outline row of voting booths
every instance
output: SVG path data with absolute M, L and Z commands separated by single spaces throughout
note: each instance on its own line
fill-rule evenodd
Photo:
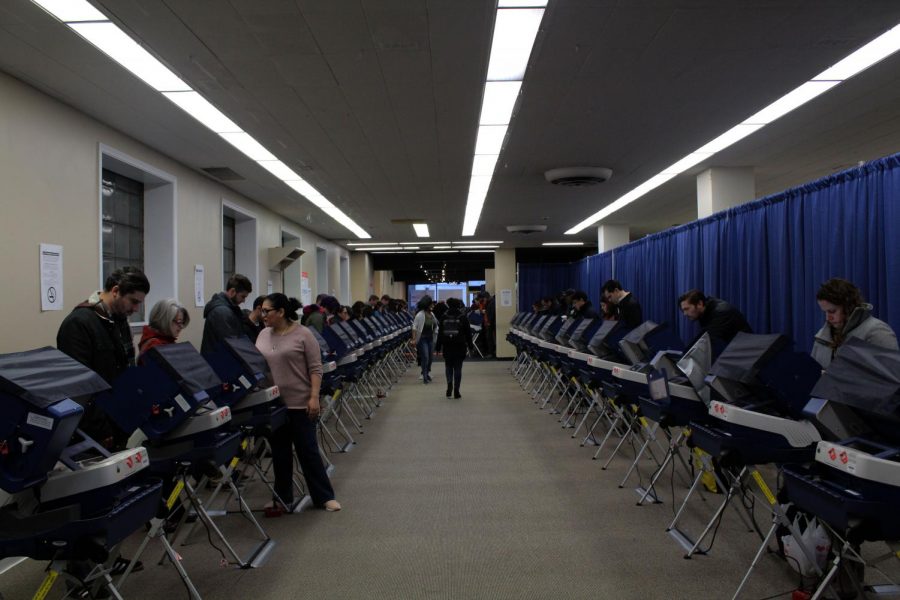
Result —
M 276 499 L 266 437 L 287 420 L 276 386 L 271 385 L 266 361 L 248 338 L 229 338 L 210 355 L 201 355 L 189 342 L 158 346 L 145 353 L 142 365 L 129 368 L 111 384 L 62 352 L 49 347 L 0 356 L 0 559 L 23 557 L 51 563 L 36 596 L 44 597 L 57 579 L 65 580 L 69 593 L 87 592 L 87 597 L 127 597 L 132 590 L 126 582 L 143 557 L 154 577 L 179 576 L 190 597 L 199 600 L 202 592 L 189 575 L 191 544 L 208 542 L 219 551 L 223 565 L 244 569 L 262 566 L 277 544 L 258 518 L 265 501 Z M 412 318 L 402 314 L 377 314 L 361 321 L 335 323 L 317 335 L 324 366 L 320 427 L 326 450 L 344 452 L 355 446 L 354 434 L 362 431 L 364 420 L 372 417 L 391 387 L 414 359 L 407 350 Z M 125 450 L 110 452 L 78 428 L 84 418 L 106 418 L 131 436 Z M 296 503 L 287 509 L 298 512 L 309 504 L 299 470 L 294 477 Z M 136 553 L 124 560 L 118 549 L 132 535 L 141 539 Z M 146 551 L 154 546 L 164 557 L 151 567 Z M 229 519 L 243 520 L 241 528 L 229 527 Z
M 889 551 L 879 558 L 896 559 L 900 530 L 900 353 L 851 339 L 841 346 L 826 372 L 807 354 L 795 351 L 791 340 L 780 334 L 739 334 L 726 345 L 704 335 L 688 349 L 667 325 L 647 321 L 630 331 L 617 321 L 521 313 L 513 318 L 508 339 L 518 350 L 511 371 L 539 408 L 555 415 L 559 423 L 607 469 L 616 455 L 627 457 L 619 487 L 629 487 L 637 472 L 636 505 L 675 503 L 674 516 L 662 512 L 660 531 L 666 530 L 685 559 L 708 552 L 722 518 L 738 518 L 749 532 L 747 570 L 735 583 L 734 599 L 765 555 L 785 556 L 784 569 L 800 569 L 810 582 L 809 598 L 828 598 L 900 591 L 866 549 L 869 543 L 886 544 Z M 688 508 L 705 514 L 705 526 L 692 528 L 684 516 Z M 679 498 L 661 493 L 662 482 L 680 490 Z

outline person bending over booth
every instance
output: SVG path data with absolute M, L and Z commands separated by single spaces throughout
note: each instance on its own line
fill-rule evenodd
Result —
M 266 327 L 258 336 L 256 346 L 268 364 L 273 382 L 277 386 L 288 413 L 287 423 L 272 433 L 271 437 L 275 492 L 289 513 L 293 507 L 293 471 L 292 446 L 296 453 L 314 506 L 333 512 L 342 509 L 337 500 L 319 451 L 316 436 L 320 405 L 319 397 L 323 371 L 320 347 L 311 331 L 298 323 L 298 311 L 302 305 L 294 298 L 289 298 L 280 292 L 266 296 L 261 311 Z M 274 498 L 271 507 L 276 506 Z
M 838 348 L 849 338 L 853 337 L 884 348 L 898 350 L 898 344 L 896 335 L 890 326 L 872 315 L 873 306 L 865 302 L 859 289 L 849 281 L 839 278 L 832 278 L 821 285 L 816 295 L 817 302 L 824 314 L 826 322 L 815 336 L 811 355 L 824 369 L 828 368 Z
M 225 291 L 214 294 L 205 306 L 203 315 L 205 320 L 201 346 L 201 353 L 208 354 L 215 351 L 224 338 L 245 336 L 244 324 L 244 316 L 240 306 L 252 291 L 252 284 L 246 276 L 239 274 L 235 274 L 228 279 Z
M 598 314 L 593 308 L 592 304 L 589 300 L 585 291 L 577 290 L 571 296 L 571 302 L 572 308 L 570 312 L 570 318 L 581 318 L 593 319 L 598 318 Z
M 688 347 L 692 346 L 704 333 L 708 333 L 711 338 L 728 344 L 739 332 L 752 333 L 752 329 L 744 316 L 738 308 L 725 301 L 711 296 L 706 296 L 700 289 L 692 289 L 679 296 L 679 307 L 686 318 L 698 322 L 701 329 L 699 333 Z
M 190 317 L 186 308 L 173 299 L 169 298 L 158 301 L 151 310 L 148 320 L 148 325 L 144 326 L 141 339 L 138 345 L 138 363 L 143 365 L 143 355 L 150 349 L 156 346 L 175 343 L 179 335 L 190 322 Z
M 616 307 L 618 320 L 623 321 L 627 328 L 632 329 L 640 325 L 643 321 L 642 311 L 640 303 L 634 298 L 633 294 L 623 289 L 621 284 L 616 280 L 608 280 L 603 285 L 601 289 L 601 295 L 607 302 L 612 304 Z

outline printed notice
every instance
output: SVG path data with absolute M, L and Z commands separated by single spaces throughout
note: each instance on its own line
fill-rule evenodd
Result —
M 501 292 L 501 301 L 500 305 L 503 307 L 512 307 L 512 290 L 508 289 L 502 289 Z
M 40 251 L 41 311 L 62 310 L 63 302 L 63 249 L 61 245 L 44 244 L 40 243 Z
M 194 269 L 195 283 L 195 307 L 203 307 L 205 304 L 204 300 L 205 296 L 204 289 L 204 266 L 197 264 Z
M 311 304 L 312 299 L 311 294 L 311 290 L 309 282 L 309 277 L 308 272 L 301 272 L 301 283 L 300 287 L 301 295 L 300 302 L 305 306 Z
M 267 294 L 270 295 L 272 294 L 274 290 L 273 285 L 273 281 L 271 280 L 267 280 Z

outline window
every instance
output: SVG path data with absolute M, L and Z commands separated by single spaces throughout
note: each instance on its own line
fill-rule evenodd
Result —
M 102 169 L 102 276 L 103 280 L 116 269 L 131 266 L 144 270 L 144 184 L 138 181 L 113 172 L 107 169 Z M 130 317 L 131 322 L 136 323 L 144 321 L 144 308 L 142 304 L 141 310 Z
M 227 282 L 231 276 L 235 275 L 235 252 L 236 248 L 235 235 L 235 219 L 228 215 L 223 215 L 223 281 Z

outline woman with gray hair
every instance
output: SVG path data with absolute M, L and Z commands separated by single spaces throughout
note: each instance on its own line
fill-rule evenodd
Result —
M 169 298 L 158 301 L 150 311 L 149 324 L 144 326 L 141 339 L 138 346 L 139 354 L 138 362 L 142 364 L 142 358 L 145 352 L 154 346 L 175 343 L 182 330 L 189 324 L 190 318 L 187 310 L 174 299 Z

